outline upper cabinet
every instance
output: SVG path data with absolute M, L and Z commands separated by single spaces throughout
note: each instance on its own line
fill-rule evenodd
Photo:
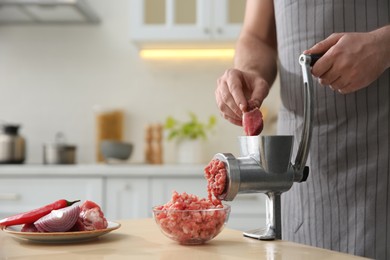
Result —
M 132 25 L 131 38 L 134 42 L 197 42 L 204 41 L 208 42 L 217 41 L 224 42 L 235 41 L 238 37 L 244 16 L 245 6 L 245 0 L 133 0 L 131 7 L 131 21 Z

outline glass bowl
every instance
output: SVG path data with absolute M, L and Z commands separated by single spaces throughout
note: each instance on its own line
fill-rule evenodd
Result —
M 164 235 L 173 240 L 184 245 L 195 245 L 202 244 L 216 237 L 223 229 L 228 220 L 231 209 L 229 205 L 223 205 L 223 208 L 196 210 L 188 210 L 166 209 L 159 210 L 157 207 L 153 207 L 153 216 L 155 221 Z

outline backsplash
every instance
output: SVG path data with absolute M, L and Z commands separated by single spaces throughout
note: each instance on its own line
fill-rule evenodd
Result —
M 242 129 L 227 122 L 219 116 L 219 112 L 214 99 L 214 93 L 217 78 L 232 64 L 232 60 L 189 60 L 185 61 L 175 60 L 144 61 L 139 58 L 138 50 L 131 41 L 128 6 L 129 0 L 117 0 L 114 4 L 104 0 L 95 0 L 90 2 L 103 21 L 97 25 L 84 25 L 0 26 L 0 91 L 0 120 L 21 124 L 20 134 L 27 139 L 26 163 L 42 163 L 42 149 L 44 143 L 53 142 L 56 133 L 61 132 L 65 134 L 69 143 L 77 145 L 77 163 L 95 163 L 96 127 L 95 107 L 122 109 L 125 113 L 124 140 L 134 143 L 134 152 L 129 162 L 144 162 L 144 128 L 149 123 L 163 123 L 167 116 L 186 117 L 189 111 L 194 112 L 203 120 L 212 114 L 216 115 L 218 119 L 216 134 L 210 137 L 206 145 L 205 161 L 217 152 L 230 152 L 234 154 L 238 152 L 236 137 L 242 134 Z M 168 163 L 175 161 L 172 143 L 165 142 L 164 147 L 164 161 Z M 269 115 L 273 116 L 279 102 L 269 102 Z M 274 125 L 265 126 L 265 131 L 274 132 Z

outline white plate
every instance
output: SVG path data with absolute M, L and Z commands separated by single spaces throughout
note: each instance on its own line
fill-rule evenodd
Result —
M 44 233 L 36 232 L 21 232 L 22 226 L 10 226 L 3 229 L 3 231 L 17 238 L 21 239 L 25 239 L 36 242 L 47 243 L 72 243 L 84 241 L 93 239 L 108 233 L 119 228 L 122 224 L 116 222 L 108 221 L 108 226 L 106 229 L 89 231 L 64 232 L 48 232 Z

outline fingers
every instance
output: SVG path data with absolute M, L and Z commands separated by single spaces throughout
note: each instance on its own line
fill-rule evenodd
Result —
M 244 89 L 248 86 L 243 85 L 247 84 L 243 75 L 241 71 L 235 70 L 230 69 L 225 72 L 226 76 L 226 83 L 231 97 L 234 101 L 234 103 L 231 107 L 232 109 L 238 116 L 242 117 L 242 111 L 245 111 L 247 104 L 247 100 L 244 93 Z
M 222 89 L 221 88 L 217 88 L 215 92 L 217 104 L 221 112 L 221 116 L 230 122 L 236 125 L 241 126 L 242 126 L 242 116 L 238 116 L 227 104 L 227 103 L 231 103 L 232 98 L 228 98 L 225 93 L 227 92 L 218 92 Z M 231 104 L 231 106 L 235 106 L 233 105 Z
M 268 94 L 269 90 L 269 86 L 267 82 L 256 74 L 244 72 L 236 69 L 229 69 L 218 79 L 215 93 L 216 101 L 222 116 L 230 122 L 238 126 L 242 126 L 242 120 L 243 112 L 247 112 L 248 108 L 248 99 L 259 108 L 264 99 Z
M 325 53 L 317 62 L 312 68 L 312 72 L 313 76 L 317 77 L 320 84 L 324 86 L 326 85 L 333 90 L 343 94 L 349 93 L 348 87 L 350 86 L 350 82 L 346 78 L 348 77 L 342 77 L 342 69 L 339 67 L 344 65 L 339 63 L 337 67 L 335 66 L 335 62 L 337 59 L 336 55 L 334 51 L 335 46 L 338 42 L 344 35 L 343 33 L 334 33 L 324 40 L 319 42 L 309 49 L 303 52 L 307 54 L 310 53 Z
M 241 117 L 242 113 L 240 105 L 246 105 L 246 99 L 243 92 L 242 77 L 239 72 L 240 71 L 230 69 L 224 72 L 222 77 L 218 79 L 216 93 L 215 91 L 216 96 L 220 103 L 222 103 L 227 106 L 230 110 L 238 116 Z
M 263 100 L 266 98 L 269 92 L 269 86 L 267 82 L 263 79 L 259 79 L 256 79 L 254 84 L 258 87 L 254 88 L 251 96 L 251 100 L 255 103 L 256 107 L 260 108 L 261 105 Z
M 337 91 L 342 94 L 346 94 L 351 92 L 351 89 L 349 88 L 351 85 L 351 84 L 345 77 L 341 77 L 341 76 L 337 78 L 337 79 L 330 83 L 324 85 L 329 85 L 329 86 L 332 90 Z
M 221 116 L 233 124 L 238 126 L 242 126 L 242 121 L 241 117 L 238 121 L 236 118 L 232 118 L 228 116 L 225 114 L 221 113 Z
M 317 65 L 315 70 L 313 66 L 312 72 L 313 76 L 317 77 L 320 84 L 323 85 L 329 85 L 339 79 L 341 76 L 337 70 L 333 69 L 333 64 L 329 62 L 329 63 L 322 64 L 322 62 L 318 64 L 318 68 Z
M 344 34 L 342 33 L 334 33 L 324 40 L 319 42 L 312 47 L 307 50 L 306 50 L 302 53 L 307 54 L 318 54 L 327 52 L 331 47 L 335 45 Z
M 229 91 L 226 83 L 222 83 L 221 87 L 218 87 L 215 92 L 216 100 L 218 106 L 220 110 L 223 117 L 231 122 L 241 122 L 242 114 L 241 110 L 240 109 L 234 101 L 234 100 Z
M 352 79 L 354 78 L 352 73 L 351 66 L 348 65 L 348 61 L 337 55 L 332 49 L 336 47 L 331 47 L 317 63 L 313 66 L 312 71 L 313 76 L 317 77 L 320 84 L 324 86 L 329 86 L 329 88 L 342 94 L 346 94 L 352 92 L 357 89 L 351 89 L 352 85 Z
M 243 88 L 242 84 L 240 80 L 241 78 L 238 71 L 234 70 L 228 70 L 217 80 L 217 87 L 215 91 L 215 95 L 217 104 L 220 110 L 223 117 L 233 123 L 237 125 L 241 125 L 242 115 L 242 106 L 246 106 L 246 100 L 242 88 Z
M 327 86 L 334 91 L 338 91 L 339 93 L 344 94 L 351 92 L 348 88 L 352 85 L 348 77 L 342 76 L 339 71 L 334 69 L 330 69 L 325 73 L 318 78 L 319 83 L 323 86 Z
M 319 42 L 309 49 L 304 51 L 305 54 L 314 54 L 325 53 L 317 62 L 312 69 L 312 74 L 316 77 L 321 78 L 324 82 L 320 84 L 328 84 L 331 82 L 335 81 L 338 77 L 337 73 L 334 73 L 334 71 L 331 71 L 333 64 L 334 58 L 332 54 L 332 49 L 344 34 L 340 33 L 334 33 L 324 40 Z
M 378 39 L 382 39 L 384 43 L 388 45 L 388 38 L 375 37 L 375 34 L 369 32 L 367 33 L 339 33 L 333 34 L 326 39 L 320 42 L 303 53 L 324 53 L 322 57 L 315 64 L 312 69 L 312 74 L 319 79 L 320 84 L 329 86 L 330 88 L 343 94 L 351 93 L 370 86 L 387 68 L 383 61 L 388 56 L 384 54 L 384 50 L 378 47 Z

